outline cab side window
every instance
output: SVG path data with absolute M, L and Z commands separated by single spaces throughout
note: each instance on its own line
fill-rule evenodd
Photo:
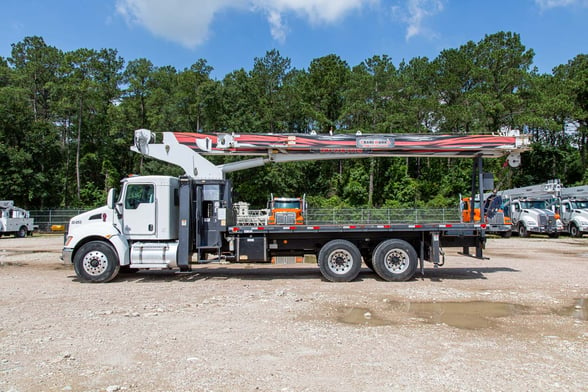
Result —
M 154 186 L 151 184 L 129 184 L 127 188 L 125 199 L 125 209 L 136 209 L 141 204 L 154 202 Z

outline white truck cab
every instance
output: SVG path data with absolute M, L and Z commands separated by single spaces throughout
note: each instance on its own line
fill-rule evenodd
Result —
M 507 198 L 504 207 L 505 214 L 508 213 L 512 221 L 513 227 L 520 237 L 528 237 L 531 233 L 546 234 L 550 237 L 558 237 L 563 230 L 563 225 L 559 217 L 547 207 L 547 202 L 541 199 L 525 197 L 520 198 Z
M 560 215 L 566 232 L 567 232 L 573 237 L 582 237 L 583 233 L 588 233 L 588 198 L 584 199 L 574 198 L 569 198 L 561 200 L 561 208 Z
M 85 279 L 90 280 L 99 279 L 107 269 L 117 269 L 112 277 L 116 276 L 119 267 L 130 268 L 136 263 L 142 267 L 173 268 L 176 264 L 175 254 L 177 247 L 179 202 L 178 198 L 179 180 L 173 177 L 163 176 L 134 176 L 122 180 L 120 195 L 113 189 L 108 192 L 108 205 L 84 213 L 72 218 L 69 223 L 68 233 L 63 251 L 63 258 L 66 263 L 74 263 L 75 268 L 81 264 L 85 267 L 76 272 L 83 274 Z M 75 258 L 81 258 L 80 263 L 75 263 Z

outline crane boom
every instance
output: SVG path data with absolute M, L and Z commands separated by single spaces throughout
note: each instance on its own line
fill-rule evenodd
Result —
M 164 132 L 162 142 L 158 143 L 154 132 L 145 129 L 135 130 L 135 142 L 131 150 L 182 167 L 188 176 L 199 179 L 222 179 L 226 173 L 264 165 L 269 162 L 285 162 L 336 159 L 349 159 L 371 157 L 490 157 L 495 158 L 508 155 L 510 165 L 519 165 L 521 152 L 529 149 L 529 141 L 527 137 L 515 136 L 477 135 L 362 134 L 325 135 L 311 134 L 213 134 L 178 132 Z M 255 158 L 219 165 L 215 165 L 202 156 L 208 155 L 241 156 L 257 156 Z

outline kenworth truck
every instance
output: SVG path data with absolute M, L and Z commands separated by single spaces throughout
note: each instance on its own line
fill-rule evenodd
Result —
M 564 232 L 569 233 L 571 237 L 580 238 L 584 233 L 588 233 L 588 185 L 573 187 L 563 188 L 561 192 L 561 199 L 559 202 L 559 211 L 564 228 Z
M 232 200 L 232 185 L 224 176 L 229 172 L 260 166 L 270 162 L 285 162 L 327 159 L 344 159 L 385 156 L 418 157 L 469 157 L 474 159 L 472 182 L 473 194 L 482 192 L 482 158 L 508 156 L 509 162 L 520 163 L 520 152 L 529 148 L 528 138 L 486 135 L 406 135 L 384 134 L 378 135 L 256 134 L 217 134 L 164 132 L 162 141 L 157 143 L 155 133 L 147 130 L 137 130 L 132 151 L 182 167 L 186 174 L 178 178 L 166 176 L 136 176 L 122 180 L 119 197 L 113 189 L 108 192 L 107 205 L 74 217 L 70 220 L 62 255 L 64 262 L 73 264 L 77 276 L 83 281 L 106 282 L 116 277 L 120 269 L 171 269 L 189 272 L 194 264 L 215 262 L 268 263 L 273 257 L 315 255 L 321 273 L 327 281 L 350 282 L 358 276 L 363 260 L 383 279 L 389 281 L 403 281 L 413 278 L 419 263 L 422 273 L 425 260 L 437 266 L 444 264 L 443 247 L 461 247 L 466 254 L 471 246 L 475 249 L 475 257 L 482 258 L 485 241 L 484 223 L 441 222 L 433 224 L 361 224 L 319 225 L 295 224 L 243 226 L 237 225 Z M 205 159 L 207 155 L 233 156 L 237 155 L 256 156 L 249 159 L 217 165 Z
M 555 212 L 551 208 L 551 201 L 559 194 L 561 187 L 558 181 L 553 180 L 543 184 L 506 190 L 498 192 L 498 195 L 502 197 L 504 201 L 503 208 L 505 215 L 511 218 L 514 231 L 521 237 L 529 237 L 530 233 L 541 234 L 546 234 L 552 238 L 557 238 L 563 230 L 563 225 L 559 214 Z

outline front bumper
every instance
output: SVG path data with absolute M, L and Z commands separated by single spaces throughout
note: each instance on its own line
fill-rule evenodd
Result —
M 62 253 L 61 259 L 62 259 L 64 264 L 67 265 L 71 265 L 73 262 L 72 257 L 73 253 L 73 249 L 71 248 L 63 248 Z

